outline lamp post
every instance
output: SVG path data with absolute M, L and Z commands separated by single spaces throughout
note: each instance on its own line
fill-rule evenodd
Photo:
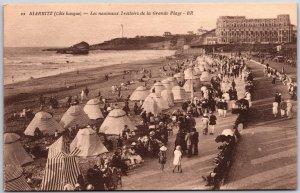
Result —
M 121 24 L 122 36 L 122 40 L 123 38 L 123 24 Z

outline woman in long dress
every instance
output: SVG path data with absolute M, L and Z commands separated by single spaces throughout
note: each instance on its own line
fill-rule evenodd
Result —
M 177 171 L 181 173 L 182 173 L 181 162 L 182 157 L 181 146 L 177 146 L 174 152 L 174 158 L 173 163 L 174 167 L 173 172 L 174 174 L 176 167 L 177 169 Z

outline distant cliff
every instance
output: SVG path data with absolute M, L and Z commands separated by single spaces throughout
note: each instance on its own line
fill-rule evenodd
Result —
M 185 44 L 189 44 L 193 39 L 197 37 L 196 35 L 171 35 L 169 36 L 139 36 L 132 38 L 116 38 L 102 43 L 96 44 L 90 46 L 90 50 L 99 50 L 97 49 L 106 50 L 135 50 L 156 49 L 156 50 L 163 49 L 175 49 L 173 50 L 180 49 Z
M 43 50 L 46 51 L 56 51 L 57 53 L 64 54 L 68 54 L 81 55 L 88 54 L 89 52 L 90 45 L 87 43 L 83 41 L 79 43 L 67 48 L 54 48 Z

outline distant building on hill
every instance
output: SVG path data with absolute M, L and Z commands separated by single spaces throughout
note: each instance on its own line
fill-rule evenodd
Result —
M 264 43 L 287 43 L 292 42 L 293 37 L 292 30 L 292 26 L 290 22 L 290 16 L 287 14 L 283 15 L 278 15 L 277 18 L 255 19 L 248 19 L 244 16 L 220 16 L 217 21 L 216 31 L 216 35 L 218 38 L 218 43 L 224 44 L 229 43 L 257 43 L 255 42 Z
M 164 32 L 163 36 L 171 36 L 172 35 L 171 32 Z

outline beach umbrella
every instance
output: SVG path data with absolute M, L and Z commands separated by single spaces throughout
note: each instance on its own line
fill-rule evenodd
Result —
M 4 154 L 3 158 L 4 160 L 4 165 L 9 165 L 9 164 L 13 165 L 22 166 L 26 164 L 30 163 L 34 161 L 30 155 L 26 152 L 22 145 L 20 141 L 20 136 L 14 133 L 4 133 L 4 148 L 3 146 Z
M 184 100 L 186 100 L 187 97 L 185 96 L 187 95 L 185 91 L 182 87 L 178 86 L 174 86 L 172 89 L 172 91 L 174 98 L 174 102 L 177 103 L 175 102 L 180 102 Z
M 83 111 L 87 114 L 89 118 L 95 120 L 100 118 L 104 118 L 104 117 L 100 109 L 100 101 L 97 99 L 93 99 L 89 100 L 85 106 L 84 105 Z
M 136 88 L 131 95 L 130 98 L 131 101 L 139 101 L 143 100 L 141 101 L 145 100 L 145 99 L 148 95 L 149 94 L 149 90 L 147 90 L 147 88 L 143 86 L 140 86 Z
M 176 78 L 172 77 L 168 77 L 167 79 L 169 82 L 171 86 L 172 89 L 173 87 L 178 85 L 177 80 L 176 82 Z
M 26 181 L 25 177 L 23 175 L 23 168 L 19 166 L 13 165 L 5 165 L 4 170 L 4 191 L 9 191 L 7 192 L 14 191 L 20 192 L 23 191 L 29 191 L 33 190 L 31 188 Z
M 221 134 L 221 135 L 228 136 L 234 136 L 234 133 L 232 129 L 224 129 Z
M 64 130 L 58 122 L 54 119 L 52 115 L 46 112 L 41 112 L 43 111 L 36 113 L 33 119 L 27 127 L 24 132 L 24 134 L 30 136 L 34 136 L 34 133 L 37 127 L 43 134 L 53 135 L 57 129 L 58 133 L 60 133 L 64 131 Z
M 117 108 L 116 108 L 112 110 L 111 110 L 107 117 L 105 119 L 101 126 L 99 131 L 100 133 L 104 133 L 108 135 L 122 135 L 125 125 L 127 125 L 130 130 L 134 130 L 135 128 L 135 126 L 134 125 L 126 114 L 126 112 L 121 109 Z
M 59 124 L 64 128 L 66 128 L 73 127 L 77 125 L 78 127 L 82 127 L 87 126 L 90 122 L 90 120 L 88 116 L 82 109 L 79 105 L 76 105 L 72 106 L 66 111 L 62 117 L 62 118 Z
M 76 136 L 70 145 L 70 151 L 75 151 L 76 149 L 76 147 L 79 151 L 79 152 L 76 156 L 83 157 L 97 156 L 108 152 L 107 148 L 105 147 L 101 141 L 100 137 L 97 135 L 96 131 L 89 127 L 85 127 L 87 128 L 79 129 L 79 130 Z
M 156 82 L 150 90 L 153 91 L 153 88 L 155 90 L 155 94 L 158 96 L 162 95 L 161 94 L 161 91 L 167 88 L 162 84 L 162 83 L 158 81 L 159 82 Z
M 170 82 L 166 79 L 162 80 L 161 82 L 163 85 L 167 90 L 171 90 L 172 88 Z
M 172 91 L 168 90 L 163 90 L 161 93 L 161 97 L 166 103 L 167 101 L 168 106 L 170 107 L 174 106 L 174 97 Z

